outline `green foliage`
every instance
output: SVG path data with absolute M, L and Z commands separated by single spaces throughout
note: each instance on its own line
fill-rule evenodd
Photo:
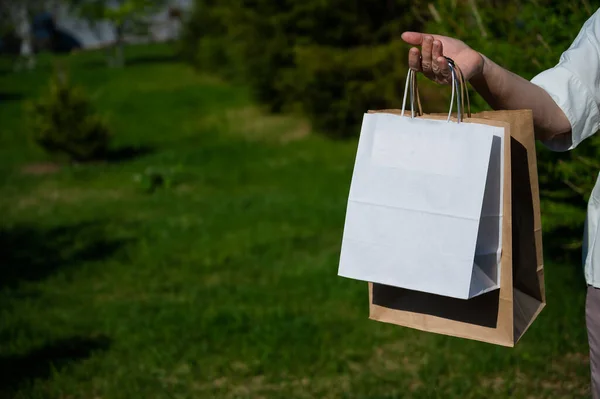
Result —
M 78 14 L 91 22 L 108 21 L 118 26 L 122 25 L 131 20 L 140 20 L 163 5 L 166 0 L 119 0 L 115 1 L 103 0 L 70 0 L 70 4 Z
M 546 258 L 548 305 L 515 348 L 506 348 L 422 332 L 369 320 L 367 284 L 338 277 L 336 273 L 348 190 L 357 141 L 332 141 L 311 135 L 283 144 L 276 136 L 258 137 L 254 130 L 269 129 L 277 117 L 243 111 L 256 108 L 244 86 L 231 86 L 177 63 L 137 63 L 124 70 L 89 68 L 103 53 L 83 52 L 69 56 L 73 73 L 102 109 L 113 110 L 114 125 L 119 127 L 119 144 L 149 146 L 156 150 L 142 157 L 106 165 L 83 165 L 46 176 L 22 176 L 21 165 L 39 160 L 27 145 L 20 102 L 45 87 L 47 68 L 40 68 L 30 74 L 0 74 L 0 88 L 17 95 L 15 101 L 0 101 L 0 311 L 0 398 L 29 399 L 87 398 L 126 399 L 208 398 L 329 399 L 383 399 L 404 398 L 423 399 L 590 398 L 587 337 L 583 316 L 586 289 L 573 263 L 560 264 L 553 258 Z M 149 168 L 169 169 L 181 164 L 183 169 L 174 188 L 147 195 L 132 183 L 132 176 Z M 303 127 L 302 119 L 297 126 L 276 127 L 288 132 Z M 135 45 L 127 53 L 151 55 Z
M 369 109 L 381 109 L 401 102 L 401 89 L 405 75 L 403 70 L 397 68 L 404 58 L 402 53 L 401 46 L 397 41 L 386 45 L 354 47 L 348 50 L 321 46 L 306 46 L 298 48 L 296 54 L 297 70 L 280 83 L 288 85 L 297 100 L 301 99 L 303 109 L 312 120 L 316 129 L 341 137 L 355 136 L 364 112 Z
M 165 167 L 156 167 L 150 166 L 145 169 L 143 173 L 136 173 L 133 177 L 134 182 L 138 184 L 141 190 L 146 193 L 152 194 L 161 189 L 170 189 L 177 183 L 182 167 L 183 166 L 179 165 L 178 166 L 169 168 Z
M 48 1 L 40 0 L 30 0 L 8 1 L 0 1 L 0 34 L 5 34 L 15 29 L 20 25 L 23 15 L 31 15 L 44 10 L 48 7 L 49 3 Z
M 87 20 L 89 24 L 93 26 L 97 23 L 107 21 L 111 23 L 114 28 L 116 40 L 113 49 L 114 55 L 109 50 L 107 53 L 109 66 L 116 66 L 121 67 L 125 65 L 123 50 L 123 37 L 125 33 L 139 34 L 144 35 L 148 34 L 150 24 L 148 18 L 148 16 L 157 11 L 166 4 L 167 0 L 68 0 L 69 5 L 79 16 Z
M 477 0 L 401 1 L 352 2 L 311 0 L 306 2 L 258 0 L 197 0 L 195 10 L 188 22 L 182 45 L 183 53 L 202 70 L 219 73 L 228 78 L 249 84 L 256 98 L 274 110 L 299 110 L 307 114 L 318 130 L 331 136 L 344 137 L 356 135 L 361 116 L 366 109 L 400 107 L 408 47 L 400 42 L 399 35 L 406 30 L 420 30 L 459 38 L 510 70 L 528 79 L 557 63 L 561 53 L 568 48 L 584 22 L 595 9 L 587 1 L 571 2 L 552 0 L 519 1 Z M 587 198 L 595 181 L 599 165 L 595 160 L 600 150 L 600 137 L 593 137 L 575 151 L 564 154 L 552 153 L 539 145 L 538 159 L 542 198 L 553 222 L 551 227 L 575 229 L 580 233 Z M 449 90 L 422 83 L 421 92 L 425 110 L 431 112 L 441 111 L 449 100 Z M 489 109 L 481 97 L 472 92 L 473 111 Z M 572 215 L 563 219 L 562 214 Z
M 398 106 L 398 91 L 402 88 L 404 56 L 397 41 L 401 33 L 406 28 L 418 29 L 419 25 L 406 10 L 412 2 L 405 0 L 374 2 L 310 1 L 306 2 L 258 0 L 253 1 L 231 0 L 198 0 L 193 14 L 188 22 L 182 45 L 182 52 L 201 69 L 215 72 L 249 84 L 256 99 L 267 105 L 274 111 L 297 109 L 305 111 L 311 119 L 324 133 L 340 137 L 356 135 L 357 121 L 366 109 L 378 106 Z
M 66 75 L 59 71 L 51 79 L 48 92 L 37 100 L 29 103 L 27 107 L 31 136 L 36 143 L 48 152 L 73 161 L 81 162 L 100 159 L 107 153 L 111 135 L 108 126 L 99 115 L 95 113 L 89 100 L 82 88 L 71 85 Z
M 436 2 L 436 11 L 442 18 L 438 21 L 432 20 L 427 25 L 427 31 L 460 38 L 473 47 L 506 68 L 528 79 L 556 64 L 562 52 L 570 46 L 584 23 L 596 9 L 586 1 L 576 2 L 541 0 L 523 2 L 518 0 L 502 1 L 467 1 L 444 0 Z M 576 150 L 565 153 L 555 153 L 548 150 L 539 142 L 538 147 L 538 163 L 545 227 L 574 232 L 580 237 L 586 209 L 586 204 L 600 169 L 597 157 L 600 152 L 600 136 L 595 135 L 583 143 Z M 489 108 L 478 95 L 474 95 L 474 111 Z M 428 10 L 424 9 L 421 18 L 428 18 Z M 569 243 L 561 242 L 557 245 L 573 246 Z

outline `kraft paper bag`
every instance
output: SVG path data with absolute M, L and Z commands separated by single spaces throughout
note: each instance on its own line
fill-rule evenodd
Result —
M 470 339 L 510 347 L 514 346 L 544 308 L 546 303 L 544 284 L 540 204 L 532 112 L 527 110 L 484 112 L 465 119 L 463 124 L 485 124 L 506 129 L 506 142 L 503 150 L 504 172 L 502 199 L 502 248 L 500 260 L 500 288 L 466 300 L 372 282 L 369 283 L 370 319 L 429 332 Z M 420 118 L 437 120 L 445 118 L 438 115 L 428 115 Z M 392 114 L 400 114 L 399 110 L 371 111 Z
M 502 242 L 502 200 L 504 169 L 503 153 L 506 131 L 505 127 L 481 123 L 459 123 L 452 121 L 409 117 L 385 113 L 366 113 L 364 117 L 349 195 L 338 274 L 344 277 L 396 287 L 461 299 L 468 299 L 499 289 L 501 276 L 500 261 Z

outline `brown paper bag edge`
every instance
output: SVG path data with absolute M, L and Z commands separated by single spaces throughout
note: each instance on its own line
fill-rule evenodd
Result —
M 426 332 L 466 339 L 508 347 L 514 347 L 515 343 L 513 339 L 509 337 L 494 333 L 495 329 L 472 325 L 468 325 L 468 327 L 463 327 L 466 323 L 455 322 L 433 316 L 393 310 L 371 304 L 370 309 L 369 319 L 380 322 L 407 327 Z M 402 313 L 402 319 L 400 322 L 398 313 Z M 369 289 L 372 290 L 372 283 L 369 283 Z M 477 333 L 474 332 L 480 329 Z
M 523 293 L 521 293 L 518 289 L 514 289 L 515 298 L 522 294 L 523 298 L 513 301 L 514 310 L 515 314 L 518 311 L 517 306 L 519 306 L 523 303 L 527 301 L 525 298 L 531 299 L 537 303 L 533 305 L 536 309 L 532 312 L 528 312 L 531 316 L 526 319 L 528 320 L 522 329 L 518 334 L 515 331 L 515 345 L 522 338 L 542 311 L 546 306 L 546 302 L 540 302 Z
M 523 109 L 524 110 L 498 111 L 486 111 L 476 114 L 477 117 L 481 117 L 485 119 L 490 118 L 494 119 L 501 115 L 507 115 L 504 119 L 511 119 L 516 116 L 520 116 L 519 123 L 528 125 L 515 130 L 512 135 L 518 142 L 526 148 L 528 159 L 529 180 L 531 185 L 534 217 L 534 235 L 536 251 L 536 257 L 538 282 L 541 294 L 539 299 L 528 296 L 515 288 L 513 294 L 514 299 L 515 335 L 515 342 L 518 342 L 537 318 L 546 305 L 543 252 L 542 228 L 541 219 L 541 207 L 539 193 L 539 179 L 537 165 L 536 143 L 534 137 L 533 114 L 531 110 Z M 520 325 L 519 313 L 524 314 L 525 323 Z M 523 310 L 524 306 L 529 306 L 528 312 Z
M 533 200 L 534 216 L 534 229 L 537 263 L 537 272 L 540 283 L 541 299 L 541 303 L 545 305 L 546 301 L 544 278 L 543 245 L 541 215 L 541 207 L 539 193 L 539 179 L 537 165 L 536 143 L 534 137 L 519 137 L 515 134 L 514 136 L 520 143 L 526 147 L 528 155 L 529 170 Z M 533 118 L 533 114 L 531 110 L 515 110 L 511 111 L 484 111 L 476 115 L 484 118 L 493 117 L 505 113 L 520 114 L 524 116 L 523 120 L 527 120 L 530 125 L 528 130 L 534 133 Z M 531 321 L 533 322 L 541 310 L 541 308 Z
M 513 321 L 515 332 L 515 344 L 520 340 L 539 315 L 546 305 L 543 259 L 543 250 L 541 216 L 541 207 L 539 195 L 539 179 L 537 165 L 536 143 L 534 135 L 533 114 L 531 110 L 524 109 L 520 110 L 485 111 L 474 115 L 479 118 L 495 120 L 504 115 L 503 119 L 507 121 L 511 119 L 515 120 L 516 127 L 510 135 L 526 149 L 527 155 L 529 180 L 531 186 L 534 226 L 533 232 L 535 241 L 537 279 L 541 294 L 539 299 L 530 296 L 522 292 L 517 288 L 513 288 Z

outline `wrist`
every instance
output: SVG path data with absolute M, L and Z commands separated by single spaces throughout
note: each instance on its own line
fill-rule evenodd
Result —
M 477 56 L 480 58 L 480 62 L 478 64 L 478 68 L 474 72 L 474 73 L 469 80 L 470 82 L 477 81 L 485 80 L 485 76 L 489 75 L 490 61 L 486 56 L 485 57 L 482 53 L 476 52 Z
M 470 80 L 472 86 L 478 94 L 482 96 L 487 103 L 494 109 L 501 109 L 503 101 L 505 89 L 506 76 L 503 72 L 504 70 L 484 55 L 480 53 L 477 54 L 481 57 L 481 65 L 478 71 Z

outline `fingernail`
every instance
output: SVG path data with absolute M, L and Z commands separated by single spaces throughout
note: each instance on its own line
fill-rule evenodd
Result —
M 433 43 L 434 46 L 439 46 L 440 44 L 441 43 L 437 40 L 436 39 Z

